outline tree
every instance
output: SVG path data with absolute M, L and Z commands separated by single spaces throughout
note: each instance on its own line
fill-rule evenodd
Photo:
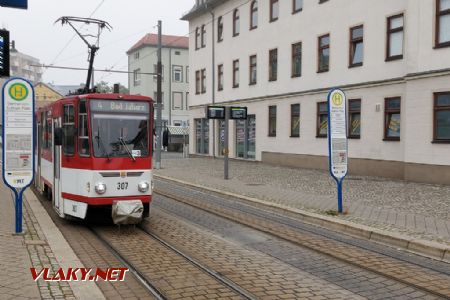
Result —
M 109 83 L 104 81 L 99 81 L 95 86 L 95 87 L 99 93 L 113 93 L 114 90 L 113 85 L 109 85 Z M 119 93 L 124 94 L 129 94 L 129 89 L 119 83 Z

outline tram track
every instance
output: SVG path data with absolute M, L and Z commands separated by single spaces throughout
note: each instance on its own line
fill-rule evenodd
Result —
M 311 229 L 312 225 L 298 226 L 299 221 L 284 217 L 287 221 L 280 220 L 280 216 L 272 211 L 268 213 L 258 209 L 248 209 L 249 205 L 240 205 L 235 201 L 223 201 L 226 197 L 222 197 L 221 201 L 212 201 L 209 193 L 210 201 L 206 201 L 199 195 L 202 189 L 194 189 L 184 186 L 178 190 L 173 189 L 173 185 L 180 186 L 182 185 L 158 180 L 154 194 L 188 205 L 212 214 L 274 236 L 343 262 L 393 280 L 438 297 L 450 299 L 450 268 L 444 264 L 421 258 L 408 256 L 408 260 L 402 255 L 391 254 L 394 249 L 377 250 L 361 247 L 356 243 L 348 241 L 353 239 L 339 238 L 333 239 L 328 235 L 323 234 L 323 229 L 316 230 Z M 221 196 L 213 196 L 217 198 Z

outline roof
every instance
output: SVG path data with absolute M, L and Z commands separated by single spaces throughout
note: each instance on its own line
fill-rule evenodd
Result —
M 54 90 L 58 91 L 61 95 L 66 96 L 67 96 L 71 93 L 74 93 L 78 91 L 78 89 L 84 88 L 84 84 L 80 84 L 78 85 L 51 85 Z
M 199 16 L 222 4 L 230 0 L 204 0 L 203 3 L 198 4 L 195 4 L 191 10 L 182 16 L 181 20 L 190 21 L 190 20 Z
M 162 35 L 161 41 L 162 43 L 162 47 L 171 48 L 182 48 L 189 49 L 189 38 L 184 36 Z M 146 46 L 158 46 L 158 35 L 149 33 L 142 38 L 133 46 L 127 51 L 127 54 Z

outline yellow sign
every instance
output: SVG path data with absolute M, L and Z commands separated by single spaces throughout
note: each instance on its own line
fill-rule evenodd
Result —
M 336 92 L 332 97 L 333 104 L 336 106 L 341 106 L 343 103 L 343 97 L 340 93 Z
M 16 84 L 12 84 L 9 89 L 9 94 L 13 100 L 18 101 L 23 101 L 28 95 L 28 89 L 24 84 L 20 83 L 14 83 Z

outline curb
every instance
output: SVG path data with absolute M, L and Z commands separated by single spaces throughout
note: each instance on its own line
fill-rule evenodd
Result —
M 153 177 L 166 180 L 228 196 L 273 208 L 279 209 L 299 215 L 302 221 L 353 236 L 376 242 L 400 249 L 407 250 L 416 254 L 444 262 L 450 263 L 450 246 L 426 240 L 413 238 L 408 236 L 374 228 L 364 225 L 358 224 L 344 220 L 341 220 L 302 210 L 254 198 L 192 183 L 166 176 L 153 174 Z
M 49 215 L 32 191 L 28 189 L 25 193 L 24 199 L 28 203 L 42 230 L 53 253 L 61 268 L 65 269 L 77 267 L 78 268 L 84 268 L 83 264 L 79 259 L 58 228 L 54 223 Z M 69 281 L 69 284 L 74 294 L 77 299 L 97 299 L 101 300 L 106 298 L 96 284 L 95 282 Z

